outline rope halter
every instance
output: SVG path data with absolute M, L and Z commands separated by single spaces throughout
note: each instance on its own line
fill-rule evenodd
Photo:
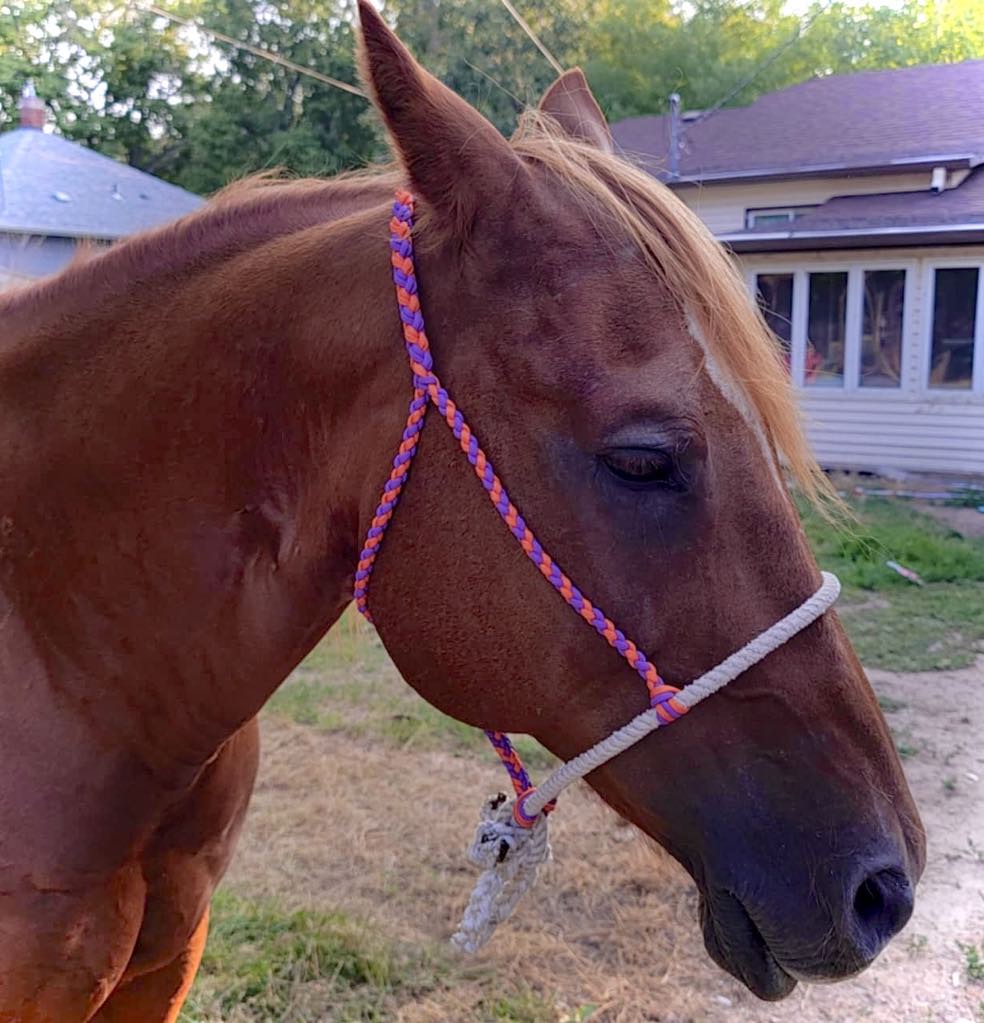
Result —
M 512 501 L 464 417 L 436 375 L 422 315 L 414 269 L 412 236 L 414 199 L 407 191 L 397 190 L 390 227 L 391 264 L 405 344 L 413 377 L 413 393 L 399 449 L 365 541 L 355 573 L 354 595 L 358 611 L 372 623 L 367 594 L 375 560 L 409 474 L 429 406 L 434 405 L 451 430 L 498 513 L 527 556 L 570 607 L 615 649 L 646 683 L 651 707 L 579 756 L 557 768 L 540 786 L 534 786 L 516 750 L 503 732 L 485 732 L 511 779 L 516 796 L 510 801 L 502 793 L 483 804 L 480 823 L 468 856 L 482 871 L 453 942 L 464 951 L 475 952 L 489 939 L 496 925 L 510 915 L 521 896 L 534 883 L 539 866 L 550 858 L 547 818 L 562 790 L 635 744 L 651 732 L 673 722 L 823 615 L 836 600 L 841 587 L 835 576 L 825 572 L 820 588 L 799 606 L 699 678 L 680 689 L 666 684 L 646 655 L 595 605 L 581 592 L 541 546 Z

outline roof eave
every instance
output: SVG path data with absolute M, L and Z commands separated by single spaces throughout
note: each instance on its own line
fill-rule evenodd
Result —
M 145 230 L 149 228 L 135 229 L 130 231 L 106 232 L 99 234 L 88 232 L 82 230 L 74 231 L 62 228 L 55 230 L 49 225 L 43 225 L 5 224 L 0 220 L 0 234 L 40 238 L 59 238 L 77 241 L 90 241 L 113 242 L 131 236 L 141 230 Z
M 980 153 L 965 154 L 931 154 L 919 157 L 903 158 L 871 164 L 835 163 L 784 168 L 765 168 L 742 171 L 729 170 L 692 175 L 682 175 L 672 179 L 665 170 L 654 170 L 670 187 L 693 186 L 742 182 L 765 182 L 795 178 L 812 178 L 832 176 L 870 176 L 902 173 L 944 167 L 950 170 L 973 169 L 984 163 L 984 154 Z
M 984 222 L 978 223 L 940 225 L 913 225 L 894 227 L 775 232 L 744 232 L 716 235 L 717 239 L 737 253 L 881 247 L 893 247 L 911 245 L 947 245 L 984 243 Z

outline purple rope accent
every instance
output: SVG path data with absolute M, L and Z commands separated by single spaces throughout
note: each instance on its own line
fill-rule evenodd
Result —
M 486 735 L 498 754 L 517 791 L 521 792 L 532 788 L 532 782 L 507 735 L 502 732 L 486 730 Z

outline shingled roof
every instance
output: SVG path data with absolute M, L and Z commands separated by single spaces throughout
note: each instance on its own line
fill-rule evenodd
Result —
M 955 64 L 928 65 L 817 78 L 761 97 L 749 106 L 718 111 L 705 119 L 682 120 L 678 166 L 679 180 L 702 181 L 796 176 L 806 174 L 928 166 L 972 167 L 984 161 L 984 59 Z M 668 179 L 670 127 L 668 115 L 624 119 L 612 126 L 613 137 L 625 154 L 659 177 Z
M 203 200 L 196 195 L 53 134 L 27 126 L 0 134 L 0 233 L 114 240 L 178 217 L 199 207 Z

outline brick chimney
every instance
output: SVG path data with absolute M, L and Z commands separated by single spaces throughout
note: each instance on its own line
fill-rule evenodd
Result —
M 44 128 L 47 118 L 45 104 L 37 97 L 32 79 L 28 80 L 25 85 L 21 95 L 19 110 L 19 127 L 40 130 Z

